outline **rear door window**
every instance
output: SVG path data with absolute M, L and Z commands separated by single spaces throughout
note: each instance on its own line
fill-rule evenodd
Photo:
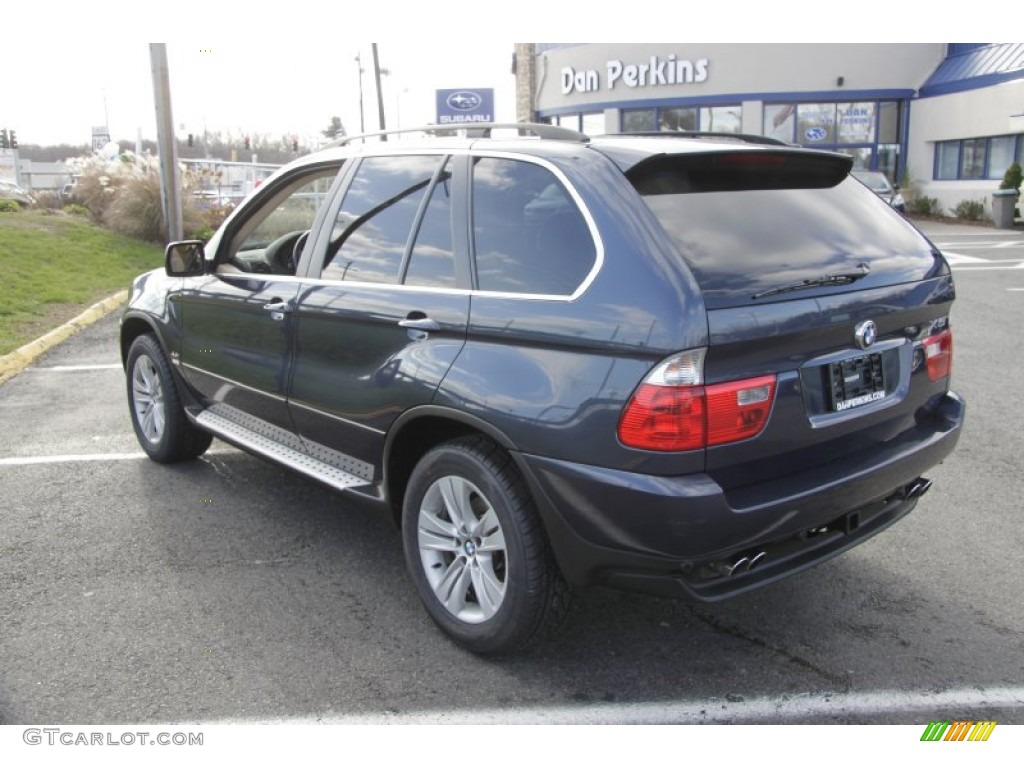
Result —
M 346 193 L 334 225 L 322 275 L 326 279 L 393 284 L 399 282 L 412 241 L 413 227 L 419 216 L 431 184 L 438 172 L 442 157 L 401 155 L 367 158 L 360 165 Z M 439 238 L 435 226 L 426 237 Z

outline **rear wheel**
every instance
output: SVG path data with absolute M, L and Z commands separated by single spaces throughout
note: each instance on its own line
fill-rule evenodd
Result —
M 437 446 L 425 455 L 413 471 L 403 504 L 403 536 L 407 565 L 423 603 L 434 622 L 462 646 L 479 654 L 499 654 L 513 651 L 562 621 L 568 608 L 569 590 L 556 566 L 526 485 L 506 452 L 484 438 L 464 438 Z
M 169 463 L 192 459 L 206 451 L 212 441 L 212 435 L 196 428 L 186 418 L 170 367 L 159 345 L 153 336 L 146 334 L 135 339 L 129 350 L 127 361 L 127 393 L 131 418 L 137 438 L 144 451 L 155 461 Z

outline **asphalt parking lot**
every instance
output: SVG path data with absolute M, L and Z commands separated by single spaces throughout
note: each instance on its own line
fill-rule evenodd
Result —
M 694 605 L 602 589 L 580 594 L 562 634 L 514 658 L 486 661 L 457 649 L 432 627 L 406 578 L 399 535 L 388 521 L 313 482 L 215 441 L 209 455 L 187 465 L 160 466 L 143 458 L 130 427 L 116 343 L 117 312 L 56 347 L 0 389 L 0 724 L 195 722 L 682 722 L 922 723 L 941 718 L 1024 724 L 1024 633 L 1021 504 L 1023 493 L 1020 330 L 1024 325 L 1024 231 L 921 225 L 952 259 L 960 298 L 954 310 L 954 388 L 968 399 L 968 425 L 953 457 L 930 474 L 936 484 L 912 515 L 878 537 L 823 566 L 770 588 L 718 605 Z

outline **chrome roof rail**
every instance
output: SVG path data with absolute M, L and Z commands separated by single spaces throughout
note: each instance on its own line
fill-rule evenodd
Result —
M 540 123 L 520 122 L 510 123 L 464 123 L 439 125 L 435 124 L 411 128 L 394 129 L 341 137 L 323 145 L 320 149 L 345 146 L 358 140 L 365 140 L 369 138 L 379 138 L 383 140 L 392 135 L 412 133 L 425 133 L 437 136 L 446 136 L 453 135 L 457 132 L 464 132 L 467 138 L 490 138 L 493 129 L 506 129 L 519 131 L 520 135 L 531 134 L 543 139 L 587 143 L 591 137 L 577 131 L 559 126 Z

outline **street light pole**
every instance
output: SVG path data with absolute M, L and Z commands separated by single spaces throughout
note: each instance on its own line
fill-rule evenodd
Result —
M 361 57 L 359 53 L 356 54 L 355 59 L 358 68 L 359 90 L 359 103 L 360 125 L 360 135 L 365 133 L 364 111 L 363 92 L 363 78 L 362 78 L 364 71 L 361 64 Z
M 373 56 L 375 80 L 377 93 L 379 128 L 380 131 L 386 131 L 384 107 L 381 85 L 381 72 L 378 55 L 377 43 L 372 43 L 372 52 Z M 387 141 L 387 136 L 382 134 L 381 141 Z
M 183 226 L 177 158 L 177 151 L 172 117 L 166 43 L 150 43 L 152 75 L 157 122 L 162 205 L 166 224 L 166 235 L 169 242 L 183 239 Z

